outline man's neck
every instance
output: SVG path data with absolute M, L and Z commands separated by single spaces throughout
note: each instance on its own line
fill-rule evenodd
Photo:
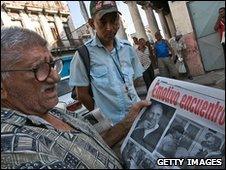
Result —
M 114 46 L 114 44 L 112 43 L 110 44 L 104 45 L 106 49 L 110 52 L 113 50 Z
M 26 115 L 35 115 L 37 116 L 44 115 L 49 111 L 45 109 L 43 109 L 39 112 L 37 112 L 33 110 L 29 109 L 19 102 L 15 101 L 13 105 L 11 102 L 7 101 L 2 101 L 1 106 L 2 107 L 3 107 L 11 109 L 16 110 Z
M 114 47 L 114 40 L 108 41 L 106 41 L 102 40 L 98 37 L 101 43 L 108 51 L 112 51 Z

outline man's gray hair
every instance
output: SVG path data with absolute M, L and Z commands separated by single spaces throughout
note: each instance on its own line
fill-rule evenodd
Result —
M 37 33 L 28 29 L 17 27 L 2 27 L 1 30 L 1 69 L 4 70 L 12 68 L 14 64 L 15 64 L 20 61 L 20 60 L 24 54 L 24 51 L 31 49 L 32 47 L 36 47 L 38 46 L 47 48 L 48 44 L 46 40 L 44 39 Z M 1 74 L 3 79 L 8 75 L 6 74 Z

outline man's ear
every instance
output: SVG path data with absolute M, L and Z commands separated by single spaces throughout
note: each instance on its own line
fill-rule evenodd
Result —
M 94 18 L 93 20 L 92 18 L 88 20 L 89 25 L 93 28 L 91 29 L 95 29 L 94 22 Z
M 1 80 L 1 99 L 6 99 L 7 97 L 7 93 Z

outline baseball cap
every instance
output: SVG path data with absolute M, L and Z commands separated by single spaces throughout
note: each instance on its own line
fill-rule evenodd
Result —
M 122 14 L 118 11 L 117 6 L 115 1 L 90 1 L 90 13 L 91 17 L 92 17 L 98 13 L 98 14 L 100 18 L 104 15 L 108 13 L 117 12 L 120 14 Z

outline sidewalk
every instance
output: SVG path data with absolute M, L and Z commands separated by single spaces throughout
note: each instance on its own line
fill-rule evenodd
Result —
M 203 85 L 208 86 L 225 90 L 225 69 L 221 69 L 217 70 L 211 71 L 205 74 L 194 77 L 193 78 L 192 80 L 186 78 L 186 77 L 181 79 L 181 81 L 185 81 L 194 83 Z M 146 87 L 144 83 L 145 82 L 140 82 L 138 86 L 136 88 L 138 94 L 143 100 L 146 96 L 147 92 Z M 156 77 L 157 76 L 159 75 L 158 70 L 155 70 Z
M 186 81 L 195 83 L 207 86 L 218 88 L 225 90 L 225 69 L 221 69 L 217 70 L 211 71 L 205 74 L 194 77 L 193 76 L 193 80 L 185 79 L 182 80 L 185 81 Z

